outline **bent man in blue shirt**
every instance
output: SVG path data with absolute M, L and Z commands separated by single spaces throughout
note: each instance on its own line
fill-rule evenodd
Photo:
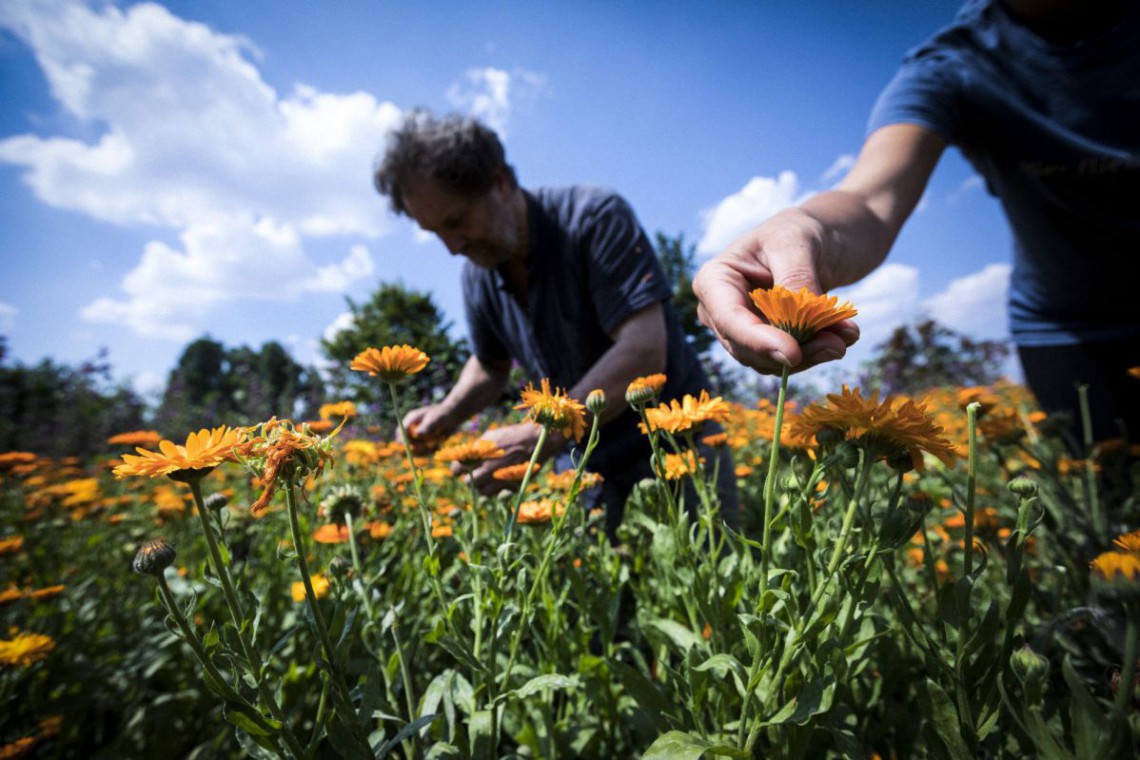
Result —
M 440 403 L 410 411 L 403 422 L 421 437 L 443 436 L 502 396 L 513 360 L 518 362 L 536 384 L 543 377 L 581 401 L 594 389 L 604 390 L 607 400 L 600 442 L 588 465 L 603 476 L 601 499 L 607 510 L 607 532 L 613 537 L 632 487 L 651 474 L 649 443 L 637 427 L 638 416 L 623 402 L 628 384 L 637 377 L 664 372 L 668 380 L 659 397 L 665 401 L 709 389 L 709 382 L 669 303 L 672 293 L 653 248 L 626 201 L 609 190 L 585 186 L 528 190 L 521 188 L 496 134 L 476 120 L 454 116 L 438 119 L 423 111 L 413 111 L 394 132 L 374 178 L 377 189 L 389 198 L 393 211 L 410 216 L 422 229 L 439 237 L 451 254 L 464 255 L 463 292 L 472 353 L 454 387 Z M 506 452 L 505 457 L 484 463 L 472 473 L 478 486 L 493 487 L 492 473 L 500 467 L 527 461 L 538 441 L 537 425 L 523 424 L 492 429 L 484 434 Z M 720 456 L 718 490 L 725 519 L 735 521 L 736 501 L 733 468 L 726 450 L 703 451 L 710 469 Z M 570 442 L 552 430 L 542 453 L 543 460 L 565 449 Z

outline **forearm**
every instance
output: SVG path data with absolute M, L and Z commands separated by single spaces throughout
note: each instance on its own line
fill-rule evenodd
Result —
M 823 291 L 854 283 L 867 275 L 885 260 L 898 233 L 898 228 L 891 225 L 878 215 L 860 195 L 839 189 L 814 196 L 795 209 L 788 210 L 789 224 L 806 225 L 818 239 L 817 273 Z
M 440 404 L 441 409 L 445 414 L 451 428 L 456 427 L 497 400 L 505 388 L 509 374 L 509 368 L 490 367 L 482 363 L 476 356 L 472 355 L 464 366 L 455 384 Z

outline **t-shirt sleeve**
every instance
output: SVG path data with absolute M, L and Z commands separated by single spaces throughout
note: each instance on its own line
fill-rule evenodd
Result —
M 591 212 L 583 242 L 587 249 L 587 281 L 601 328 L 610 335 L 634 313 L 652 304 L 671 298 L 673 289 L 665 276 L 652 246 L 628 203 L 618 195 L 609 195 Z
M 949 143 L 955 143 L 960 127 L 957 105 L 956 68 L 949 57 L 938 55 L 925 55 L 906 59 L 879 97 L 873 107 L 866 131 L 867 136 L 884 126 L 903 123 L 919 125 L 933 131 Z
M 495 328 L 495 321 L 489 313 L 491 299 L 481 286 L 480 278 L 476 277 L 469 264 L 465 264 L 462 279 L 465 316 L 473 354 L 486 364 L 497 364 L 510 359 L 509 352 Z

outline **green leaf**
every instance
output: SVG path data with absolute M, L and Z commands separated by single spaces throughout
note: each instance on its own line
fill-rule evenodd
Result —
M 695 667 L 694 670 L 700 672 L 711 670 L 718 678 L 723 679 L 727 673 L 731 672 L 739 694 L 743 699 L 748 678 L 746 668 L 734 657 L 726 653 L 717 653 L 700 665 Z
M 713 744 L 704 738 L 680 731 L 673 730 L 658 737 L 642 756 L 643 760 L 700 760 L 708 750 L 712 748 Z
M 233 725 L 253 737 L 266 737 L 271 736 L 281 728 L 281 724 L 257 713 L 247 706 L 234 703 L 229 703 L 224 707 L 223 712 L 225 719 Z M 268 747 L 272 749 L 276 747 L 271 742 Z
M 545 674 L 533 678 L 522 686 L 502 696 L 512 695 L 520 699 L 524 699 L 545 689 L 558 690 L 564 689 L 568 690 L 578 688 L 578 679 L 574 677 L 569 677 L 559 674 Z
M 923 694 L 928 711 L 928 716 L 935 731 L 951 756 L 956 760 L 971 760 L 973 756 L 963 739 L 957 710 L 949 696 L 943 688 L 928 677 L 924 683 L 925 687 Z
M 1080 678 L 1071 664 L 1071 657 L 1067 655 L 1062 662 L 1062 674 L 1072 696 L 1070 707 L 1070 717 L 1072 722 L 1074 743 L 1077 757 L 1098 757 L 1099 739 L 1108 732 L 1109 726 L 1102 709 Z
M 432 723 L 435 719 L 439 717 L 439 714 L 429 714 L 420 717 L 404 726 L 390 739 L 375 750 L 375 757 L 380 759 L 384 757 L 402 742 L 413 734 Z
M 683 625 L 674 621 L 662 618 L 654 618 L 643 623 L 643 629 L 648 629 L 647 634 L 652 630 L 663 636 L 683 652 L 695 646 L 701 645 L 703 641 L 699 635 Z

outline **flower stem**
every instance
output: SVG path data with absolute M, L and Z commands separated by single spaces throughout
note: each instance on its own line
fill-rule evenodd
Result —
M 771 517 L 774 504 L 775 486 L 786 395 L 790 371 L 788 367 L 783 366 L 776 408 L 776 417 L 774 423 L 773 438 L 770 450 L 768 471 L 765 482 L 761 549 L 760 594 L 762 599 L 768 589 L 771 549 Z
M 532 453 L 528 466 L 515 498 L 510 519 L 505 532 L 505 541 L 509 542 L 520 511 L 523 498 L 530 479 L 531 474 L 543 448 L 548 434 L 548 429 L 547 425 L 540 425 L 539 438 Z
M 282 711 L 264 678 L 262 661 L 253 643 L 249 638 L 245 628 L 246 618 L 227 568 L 223 561 L 213 529 L 210 524 L 201 489 L 200 479 L 195 478 L 188 481 L 197 508 L 197 512 L 206 540 L 212 569 L 222 586 L 223 591 L 243 654 L 255 680 L 260 695 L 274 719 L 281 723 L 284 738 L 290 749 L 298 757 L 303 757 L 303 750 L 286 722 Z

